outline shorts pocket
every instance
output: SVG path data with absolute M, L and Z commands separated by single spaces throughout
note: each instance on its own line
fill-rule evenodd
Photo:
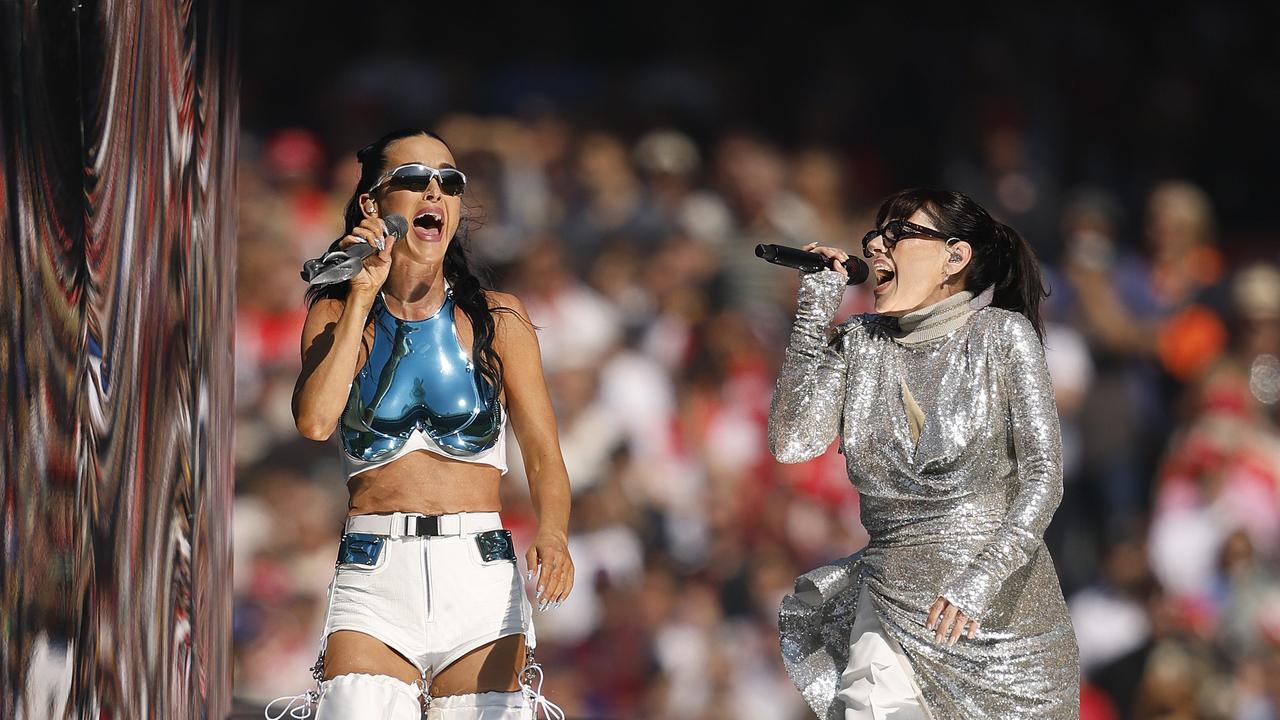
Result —
M 482 566 L 500 565 L 506 563 L 514 564 L 516 559 L 511 530 L 500 528 L 475 534 L 472 553 L 475 560 Z
M 378 574 L 388 567 L 393 545 L 386 536 L 361 533 L 345 533 L 341 540 L 335 569 L 339 575 L 347 577 Z

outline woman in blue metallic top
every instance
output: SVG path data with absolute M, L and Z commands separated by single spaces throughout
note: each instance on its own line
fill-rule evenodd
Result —
M 512 295 L 483 289 L 469 267 L 459 226 L 466 218 L 461 198 L 467 182 L 445 141 L 425 130 L 400 130 L 360 150 L 361 177 L 346 210 L 346 234 L 337 245 L 344 250 L 373 248 L 343 282 L 313 287 L 301 344 L 303 364 L 293 398 L 297 427 L 305 437 L 324 441 L 339 431 L 350 499 L 316 670 L 319 720 L 354 717 L 418 718 L 425 702 L 427 718 L 530 718 L 539 709 L 554 717 L 559 711 L 534 688 L 542 672 L 532 660 L 532 610 L 523 588 L 524 577 L 535 577 L 540 610 L 560 604 L 571 590 L 575 573 L 566 543 L 571 494 L 533 327 L 521 302 Z M 509 531 L 501 528 L 499 486 L 505 467 L 505 424 L 508 419 L 518 438 L 540 527 L 525 557 L 528 575 L 520 574 Z M 401 239 L 387 229 L 408 220 Z

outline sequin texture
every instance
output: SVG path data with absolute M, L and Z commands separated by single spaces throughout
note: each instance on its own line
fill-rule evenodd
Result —
M 849 637 L 861 583 L 868 583 L 875 612 L 909 659 L 934 718 L 1033 718 L 1047 720 L 1079 717 L 1079 663 L 1076 639 L 1043 534 L 1063 494 L 1059 421 L 1042 345 L 1029 321 L 1020 314 L 984 304 L 958 328 L 937 339 L 910 345 L 899 342 L 884 316 L 858 315 L 828 331 L 845 286 L 842 274 L 824 271 L 803 276 L 796 319 L 776 386 L 769 419 L 769 448 L 780 462 L 800 462 L 822 454 L 839 434 L 849 477 L 860 493 L 862 520 L 872 539 L 860 552 L 801 576 L 780 610 L 780 639 L 784 660 L 794 682 L 821 719 L 843 717 L 834 699 L 839 676 L 848 661 Z M 936 641 L 925 625 L 929 606 L 941 594 L 982 623 L 976 639 L 961 638 L 953 647 Z M 918 440 L 913 440 L 902 391 L 904 383 L 925 414 Z

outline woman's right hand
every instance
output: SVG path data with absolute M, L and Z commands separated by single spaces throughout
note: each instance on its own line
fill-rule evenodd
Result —
M 391 250 L 397 239 L 388 232 L 385 224 L 380 218 L 366 217 L 339 241 L 339 248 L 344 249 L 358 243 L 367 243 L 382 249 L 364 258 L 361 271 L 351 279 L 350 294 L 371 297 L 376 294 L 386 280 L 391 264 Z
M 848 271 L 843 263 L 849 259 L 848 253 L 837 248 L 823 246 L 819 246 L 817 242 L 812 242 L 803 247 L 804 250 L 817 253 L 831 259 L 831 269 L 848 277 Z

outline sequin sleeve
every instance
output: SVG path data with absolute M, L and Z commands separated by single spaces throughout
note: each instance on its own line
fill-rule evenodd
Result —
M 1046 529 L 1063 494 L 1060 425 L 1043 347 L 1029 320 L 1020 314 L 1013 314 L 1006 328 L 1003 366 L 1010 424 L 1016 462 L 1016 491 L 999 530 L 968 565 L 966 569 L 945 588 L 942 595 L 971 617 L 980 620 L 989 609 L 1002 584 L 1013 572 L 1027 564 L 1040 546 Z
M 782 463 L 802 462 L 822 454 L 835 437 L 842 413 L 847 364 L 837 341 L 830 338 L 829 325 L 841 301 L 846 284 L 846 276 L 831 270 L 802 275 L 798 296 L 797 313 L 777 381 L 768 418 L 768 440 L 770 452 Z

